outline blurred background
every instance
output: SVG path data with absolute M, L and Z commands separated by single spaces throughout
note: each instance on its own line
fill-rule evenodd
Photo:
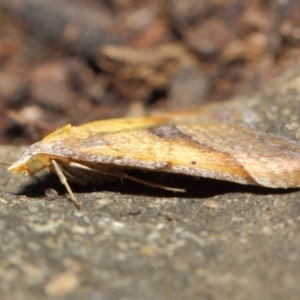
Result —
M 265 86 L 297 61 L 300 51 L 300 2 L 296 0 L 253 0 L 247 1 L 229 0 L 65 0 L 0 0 L 0 143 L 19 144 L 28 144 L 40 139 L 57 128 L 68 123 L 75 125 L 106 118 L 146 115 L 152 113 L 194 107 L 210 101 L 222 101 L 235 95 L 249 93 Z

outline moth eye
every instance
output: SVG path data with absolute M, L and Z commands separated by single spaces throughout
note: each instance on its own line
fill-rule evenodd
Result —
M 27 164 L 27 168 L 29 172 L 29 173 L 34 174 L 44 169 L 44 164 L 42 160 L 39 156 L 35 155 L 34 155 L 28 159 Z

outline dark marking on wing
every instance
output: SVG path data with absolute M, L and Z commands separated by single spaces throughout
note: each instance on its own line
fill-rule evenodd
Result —
M 184 139 L 190 139 L 188 135 L 183 133 L 174 125 L 170 125 L 166 124 L 167 125 L 159 126 L 153 126 L 146 130 L 149 132 L 149 133 L 155 136 L 165 140 Z

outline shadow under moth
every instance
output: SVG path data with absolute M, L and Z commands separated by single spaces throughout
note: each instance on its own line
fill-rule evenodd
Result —
M 130 179 L 151 186 L 179 192 L 183 190 L 146 181 L 129 175 L 127 171 L 135 169 L 156 172 L 178 173 L 198 177 L 205 177 L 245 184 L 276 188 L 300 187 L 300 147 L 295 143 L 276 137 L 260 133 L 240 123 L 212 122 L 201 123 L 193 118 L 183 120 L 179 117 L 170 115 L 159 117 L 126 118 L 98 121 L 75 127 L 67 125 L 47 136 L 41 141 L 36 143 L 29 147 L 17 162 L 7 169 L 13 173 L 23 173 L 32 176 L 42 170 L 47 170 L 56 173 L 66 188 L 72 201 L 79 210 L 80 206 L 67 181 L 83 184 L 89 183 L 100 184 L 107 178 L 113 177 Z

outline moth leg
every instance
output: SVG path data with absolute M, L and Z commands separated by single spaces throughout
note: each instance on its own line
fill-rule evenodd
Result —
M 68 168 L 63 165 L 59 165 L 60 169 L 66 178 L 68 180 L 81 185 L 86 185 L 87 183 L 87 181 L 86 180 L 79 176 L 75 176 Z M 78 178 L 80 177 L 80 179 Z
M 9 163 L 4 161 L 0 161 L 0 164 L 2 165 L 9 166 L 13 164 L 11 163 Z
M 118 172 L 113 172 L 110 174 L 115 174 L 113 175 L 120 177 L 122 180 L 122 178 L 126 178 L 139 183 L 156 188 L 160 188 L 162 189 L 171 191 L 176 192 L 186 192 L 186 190 L 184 189 L 175 188 L 162 185 L 153 183 L 148 181 L 143 180 L 127 174 L 122 172 L 116 171 Z
M 61 182 L 66 188 L 70 196 L 70 198 L 74 205 L 79 211 L 81 209 L 80 204 L 73 193 L 69 185 L 65 176 L 61 170 L 59 166 L 55 160 L 53 160 L 51 161 L 56 172 Z
M 122 179 L 125 178 L 142 184 L 156 188 L 160 188 L 162 189 L 171 191 L 176 192 L 185 192 L 185 189 L 182 189 L 170 187 L 154 183 L 140 179 L 122 172 L 116 171 L 105 171 L 91 168 L 84 165 L 78 164 L 80 163 L 75 163 L 71 162 L 70 165 L 71 166 L 76 168 L 83 169 L 99 173 L 106 175 L 118 177 Z

